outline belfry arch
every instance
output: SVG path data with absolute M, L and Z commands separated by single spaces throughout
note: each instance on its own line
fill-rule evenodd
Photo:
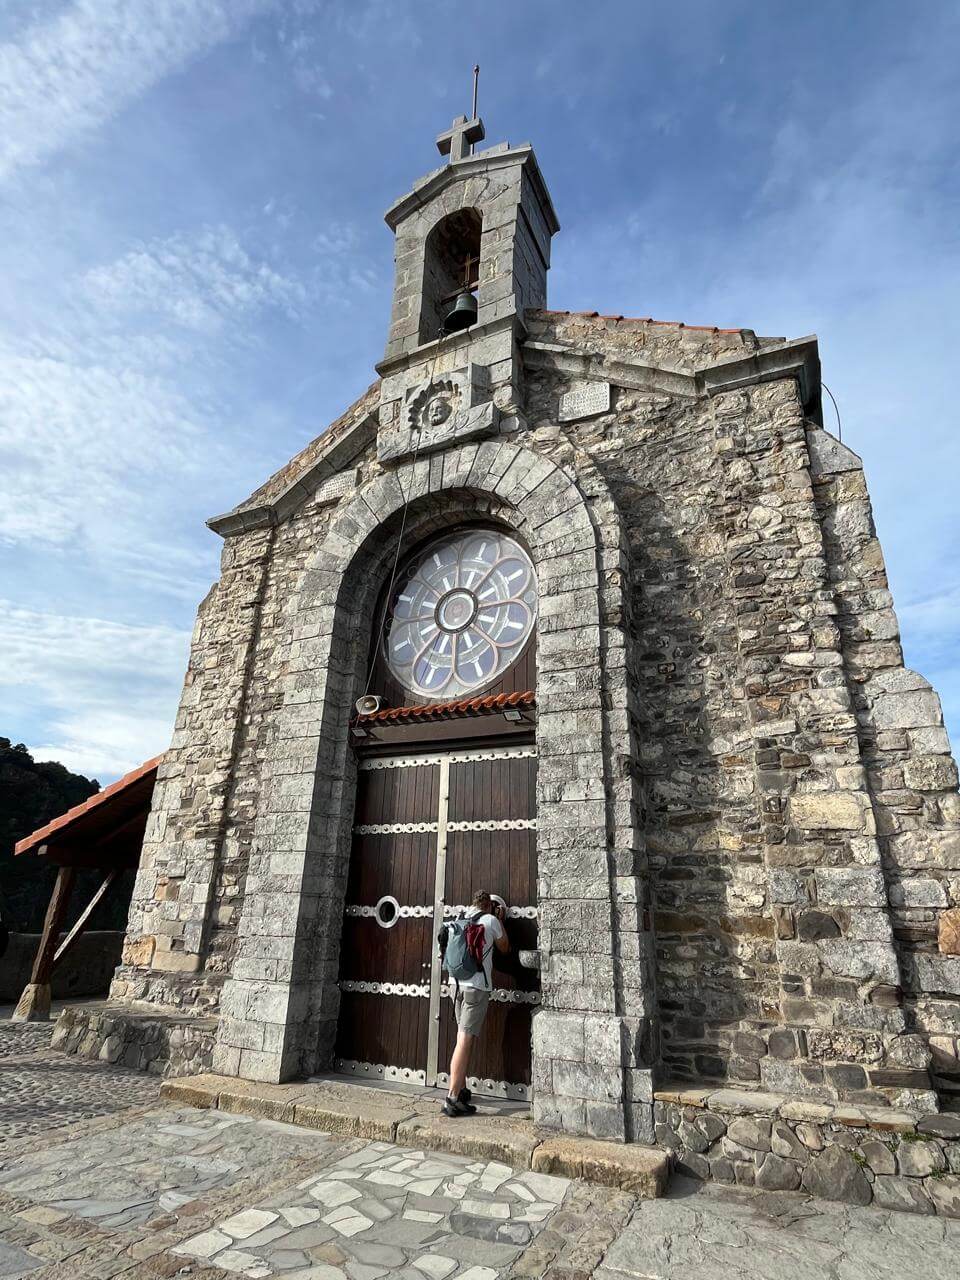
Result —
M 419 329 L 420 343 L 430 342 L 440 334 L 447 312 L 461 292 L 476 294 L 479 287 L 483 222 L 479 209 L 467 207 L 448 214 L 439 220 L 426 237 L 424 244 L 423 279 Z
M 570 1018 L 590 1019 L 596 1066 L 606 1082 L 604 1102 L 627 1137 L 633 1103 L 625 1097 L 625 1073 L 645 1070 L 638 1056 L 649 1042 L 650 991 L 638 999 L 619 981 L 612 941 L 626 928 L 637 934 L 640 878 L 618 858 L 617 849 L 638 841 L 622 832 L 627 781 L 611 777 L 603 745 L 612 729 L 629 739 L 625 686 L 614 681 L 608 710 L 600 706 L 607 654 L 623 663 L 622 609 L 609 596 L 623 591 L 624 543 L 615 506 L 590 473 L 591 500 L 565 470 L 517 444 L 496 441 L 450 449 L 441 472 L 425 461 L 403 464 L 366 485 L 333 521 L 287 609 L 286 684 L 263 771 L 267 793 L 255 831 L 234 971 L 225 986 L 215 1064 L 220 1071 L 276 1081 L 325 1067 L 332 1059 L 339 1005 L 338 956 L 356 788 L 356 762 L 348 740 L 353 704 L 362 687 L 375 603 L 394 555 L 401 510 L 407 504 L 405 537 L 412 545 L 435 531 L 481 518 L 514 530 L 529 547 L 539 586 L 537 745 L 540 763 L 537 799 L 542 1006 L 533 1022 L 534 1111 L 548 1118 L 562 1088 L 553 1085 L 550 1042 L 568 1033 Z M 578 626 L 557 631 L 552 620 L 573 608 L 575 595 Z M 603 614 L 622 621 L 608 626 Z

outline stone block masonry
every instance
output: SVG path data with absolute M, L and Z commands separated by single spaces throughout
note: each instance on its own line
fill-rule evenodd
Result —
M 387 214 L 398 248 L 394 309 L 380 382 L 245 503 L 211 523 L 225 538 L 221 578 L 201 606 L 173 740 L 159 775 L 113 998 L 219 1019 L 212 1063 L 218 1071 L 273 1083 L 328 1067 L 337 1031 L 339 948 L 356 786 L 349 723 L 368 668 L 377 605 L 403 529 L 404 550 L 457 525 L 495 523 L 524 541 L 537 573 L 537 847 L 541 1006 L 533 1022 L 533 1108 L 540 1125 L 620 1141 L 653 1140 L 653 1087 L 662 1076 L 742 1085 L 818 1103 L 930 1113 L 960 1087 L 960 808 L 956 772 L 935 691 L 904 662 L 861 461 L 820 426 L 817 342 L 541 309 L 555 216 L 530 147 L 481 151 L 429 174 Z M 452 336 L 424 335 L 424 309 L 457 264 L 442 257 L 453 244 L 479 258 L 478 323 Z M 940 1178 L 900 1170 L 875 1178 Z
M 818 1104 L 771 1093 L 689 1087 L 680 1084 L 656 1090 L 654 1107 L 657 1144 L 674 1153 L 677 1171 L 692 1177 L 771 1191 L 805 1191 L 820 1198 L 911 1213 L 960 1218 L 960 1114 L 915 1114 L 892 1109 Z
M 957 1076 L 958 986 L 949 925 L 959 886 L 951 861 L 960 815 L 935 694 L 902 665 L 891 614 L 857 461 L 806 419 L 793 377 L 698 395 L 695 371 L 762 348 L 753 336 L 528 312 L 537 359 L 522 375 L 522 424 L 511 437 L 456 443 L 413 464 L 378 461 L 369 396 L 345 415 L 335 440 L 361 432 L 345 486 L 323 485 L 270 527 L 240 527 L 226 541 L 222 577 L 200 612 L 176 734 L 159 780 L 115 996 L 220 1016 L 217 1069 L 271 1078 L 324 1065 L 336 1030 L 338 922 L 346 865 L 351 759 L 338 727 L 346 723 L 378 584 L 388 570 L 397 511 L 410 498 L 409 537 L 480 515 L 510 523 L 533 546 L 541 593 L 539 699 L 542 1009 L 534 1023 L 534 1090 L 539 1121 L 563 1130 L 651 1140 L 653 1072 L 732 1081 L 829 1101 L 928 1109 Z M 560 423 L 559 404 L 583 374 L 562 372 L 556 351 L 598 351 L 625 383 L 645 380 L 630 368 L 688 370 L 689 395 L 610 384 L 609 410 Z M 341 608 L 343 577 L 355 563 L 358 588 Z M 311 445 L 303 461 L 313 475 L 321 456 Z

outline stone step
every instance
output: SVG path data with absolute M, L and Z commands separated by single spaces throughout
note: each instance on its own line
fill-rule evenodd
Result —
M 164 1101 L 263 1117 L 331 1133 L 390 1142 L 414 1148 L 446 1151 L 622 1189 L 639 1198 L 655 1198 L 664 1194 L 670 1173 L 670 1153 L 637 1144 L 621 1144 L 571 1136 L 561 1137 L 533 1125 L 532 1121 L 514 1116 L 482 1115 L 452 1119 L 439 1114 L 435 1103 L 388 1090 L 338 1082 L 267 1084 L 211 1074 L 163 1081 L 160 1092 Z

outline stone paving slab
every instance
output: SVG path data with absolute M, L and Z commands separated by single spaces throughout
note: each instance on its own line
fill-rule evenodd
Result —
M 726 1280 L 737 1275 L 752 1280 L 903 1280 L 928 1280 L 932 1276 L 956 1275 L 960 1244 L 960 1221 L 911 1215 L 817 1200 L 795 1193 L 762 1193 L 743 1191 L 677 1178 L 665 1198 L 639 1202 L 630 1222 L 605 1254 L 602 1264 L 593 1273 L 595 1280 Z
M 480 1112 L 475 1116 L 452 1119 L 439 1114 L 437 1100 L 428 1101 L 421 1092 L 389 1091 L 337 1081 L 265 1085 L 224 1076 L 206 1075 L 163 1083 L 160 1095 L 167 1100 L 241 1113 L 265 1115 L 328 1132 L 385 1140 L 404 1145 L 465 1154 L 477 1159 L 501 1161 L 516 1168 L 537 1170 L 622 1188 L 637 1196 L 661 1195 L 670 1173 L 670 1156 L 659 1149 L 576 1138 L 559 1139 L 518 1114 L 489 1114 L 479 1098 Z
M 13 1144 L 0 1157 L 0 1276 L 30 1275 L 42 1280 L 189 1275 L 198 1278 L 297 1276 L 314 1280 L 375 1280 L 386 1275 L 422 1280 L 495 1280 L 499 1277 L 541 1275 L 579 1236 L 596 1234 L 599 1210 L 587 1190 L 563 1179 L 464 1156 L 316 1132 L 279 1122 L 207 1109 L 165 1106 L 60 1130 L 47 1145 Z M 632 1199 L 622 1196 L 612 1202 L 607 1244 L 629 1215 Z M 536 1245 L 532 1269 L 526 1252 Z
M 477 1158 L 499 1160 L 518 1168 L 530 1168 L 533 1154 L 542 1140 L 529 1121 L 511 1120 L 481 1115 L 452 1119 L 437 1114 L 437 1108 L 432 1107 L 429 1114 L 412 1117 L 399 1124 L 396 1139 L 399 1143 L 425 1146 L 435 1150 L 446 1150 L 458 1152 Z
M 625 1145 L 599 1141 L 590 1142 L 569 1138 L 552 1138 L 539 1143 L 532 1153 L 531 1168 L 544 1172 L 620 1188 L 639 1198 L 656 1198 L 664 1193 L 670 1173 L 669 1160 L 658 1150 L 638 1145 Z

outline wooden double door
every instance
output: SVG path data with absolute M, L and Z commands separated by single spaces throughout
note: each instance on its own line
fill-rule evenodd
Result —
M 531 1075 L 530 1025 L 539 997 L 539 971 L 521 964 L 520 952 L 537 948 L 535 783 L 537 750 L 532 745 L 403 756 L 366 757 L 359 762 L 357 802 L 341 944 L 339 1024 L 335 1058 L 337 1069 L 362 1076 L 444 1086 L 456 1035 L 449 992 L 441 971 L 436 940 L 442 919 L 462 914 L 478 889 L 501 895 L 508 904 L 507 930 L 512 949 L 508 956 L 494 952 L 493 991 L 486 1024 L 473 1053 L 470 1083 L 474 1091 L 528 1098 Z

